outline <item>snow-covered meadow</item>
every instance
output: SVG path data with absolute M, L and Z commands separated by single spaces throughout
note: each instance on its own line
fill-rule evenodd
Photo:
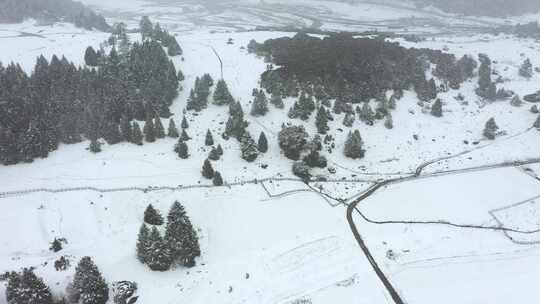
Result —
M 140 303 L 290 303 L 298 299 L 310 299 L 314 303 L 387 303 L 391 301 L 354 240 L 346 220 L 344 207 L 319 195 L 299 182 L 280 182 L 239 186 L 169 191 L 99 193 L 91 191 L 0 196 L 5 211 L 0 217 L 0 273 L 32 265 L 58 295 L 73 276 L 74 265 L 81 256 L 92 255 L 108 281 L 133 280 L 139 283 Z M 353 161 L 341 155 L 348 129 L 341 124 L 342 114 L 330 125 L 337 144 L 332 154 L 325 153 L 336 174 L 321 170 L 316 173 L 334 179 L 366 179 L 364 183 L 320 183 L 334 197 L 350 198 L 367 189 L 369 182 L 390 176 L 408 175 L 425 162 L 444 158 L 423 169 L 425 174 L 540 157 L 540 132 L 530 127 L 537 117 L 529 112 L 530 103 L 517 108 L 504 101 L 485 103 L 474 95 L 477 77 L 458 90 L 442 94 L 444 117 L 436 119 L 419 106 L 414 92 L 407 92 L 393 113 L 394 129 L 388 131 L 380 120 L 372 128 L 357 120 L 353 127 L 361 132 L 367 151 L 365 159 Z M 408 303 L 526 303 L 535 298 L 535 280 L 540 274 L 540 234 L 527 235 L 432 225 L 410 224 L 381 225 L 368 223 L 356 214 L 356 224 L 379 263 Z M 210 149 L 204 146 L 204 135 L 209 128 L 226 153 L 214 166 L 228 183 L 273 177 L 292 177 L 291 164 L 280 152 L 276 138 L 283 122 L 305 125 L 310 134 L 315 134 L 314 116 L 308 122 L 287 119 L 287 110 L 293 101 L 288 99 L 284 111 L 272 107 L 268 115 L 257 119 L 248 115 L 249 130 L 255 137 L 264 130 L 270 142 L 270 151 L 249 164 L 241 159 L 238 142 L 220 138 L 228 115 L 227 108 L 212 105 L 198 116 L 188 113 L 191 158 L 181 161 L 173 151 L 175 140 L 165 139 L 139 147 L 131 144 L 103 145 L 103 152 L 94 154 L 87 152 L 88 142 L 62 146 L 46 159 L 0 168 L 1 192 L 40 188 L 55 189 L 78 187 L 114 188 L 210 184 L 199 174 Z M 359 209 L 372 220 L 434 221 L 443 220 L 462 224 L 495 226 L 499 224 L 518 230 L 539 230 L 540 165 L 528 165 L 529 171 L 513 167 L 426 178 L 390 185 L 360 204 Z M 183 89 L 171 108 L 178 125 L 195 77 L 209 72 L 215 80 L 222 74 L 213 47 L 224 62 L 223 75 L 234 97 L 241 101 L 245 111 L 249 113 L 251 94 L 267 64 L 244 49 L 251 38 L 259 42 L 294 33 L 245 31 L 234 32 L 222 22 L 225 14 L 207 15 L 201 25 L 188 18 L 178 21 L 142 0 L 128 7 L 120 1 L 103 6 L 101 1 L 84 0 L 105 10 L 119 9 L 132 26 L 135 14 L 154 14 L 175 34 L 185 54 L 172 60 L 186 74 Z M 201 238 L 202 255 L 195 268 L 156 273 L 139 264 L 135 255 L 135 244 L 144 209 L 149 202 L 165 213 L 175 199 L 184 204 Z M 84 64 L 83 53 L 88 44 L 97 47 L 108 34 L 82 30 L 65 23 L 42 27 L 30 21 L 21 24 L 0 26 L 0 62 L 18 62 L 29 73 L 38 55 L 64 55 L 76 64 Z M 517 71 L 524 58 L 530 58 L 534 66 L 540 66 L 540 44 L 531 40 L 505 36 L 442 36 L 419 43 L 398 40 L 404 46 L 444 49 L 457 55 L 486 53 L 496 62 L 493 67 L 505 79 L 504 87 L 522 95 L 536 91 L 540 74 L 527 81 L 519 77 Z M 490 142 L 481 137 L 485 122 L 493 116 L 505 134 Z M 67 272 L 56 272 L 52 263 L 61 254 L 71 257 L 72 266 Z M 47 250 L 54 237 L 65 237 L 69 242 L 58 255 Z M 228 20 L 242 20 L 242 11 L 233 11 Z M 191 13 L 196 14 L 200 8 L 186 4 Z M 244 15 L 246 25 L 257 24 Z M 466 102 L 454 99 L 461 92 Z M 339 4 L 344 15 L 348 4 Z M 389 260 L 388 249 L 396 254 Z

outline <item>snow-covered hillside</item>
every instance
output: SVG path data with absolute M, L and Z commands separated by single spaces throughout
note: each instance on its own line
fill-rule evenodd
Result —
M 107 281 L 131 280 L 139 283 L 139 303 L 388 303 L 390 299 L 362 252 L 348 226 L 345 203 L 349 203 L 370 186 L 384 178 L 409 177 L 380 189 L 357 207 L 369 221 L 356 212 L 353 219 L 374 256 L 407 303 L 533 303 L 536 298 L 535 280 L 540 274 L 540 219 L 540 164 L 512 167 L 511 163 L 540 158 L 540 133 L 531 126 L 538 116 L 529 112 L 530 103 L 514 108 L 509 101 L 484 102 L 475 95 L 477 76 L 459 89 L 440 94 L 444 109 L 442 118 L 436 118 L 419 105 L 415 92 L 407 91 L 392 113 L 394 128 L 388 131 L 381 120 L 371 127 L 357 120 L 351 129 L 359 129 L 366 146 L 366 157 L 360 160 L 347 159 L 342 152 L 349 128 L 342 126 L 343 113 L 329 124 L 337 146 L 332 153 L 324 153 L 335 173 L 322 169 L 315 172 L 326 179 L 310 186 L 322 188 L 323 195 L 297 180 L 259 182 L 267 178 L 298 179 L 291 173 L 291 162 L 282 155 L 276 140 L 283 123 L 303 124 L 311 135 L 316 132 L 313 116 L 307 122 L 286 117 L 293 98 L 285 99 L 285 109 L 270 108 L 268 115 L 256 118 L 246 114 L 250 134 L 265 133 L 269 141 L 269 151 L 250 164 L 241 159 L 238 141 L 221 139 L 229 109 L 211 104 L 199 115 L 187 111 L 190 158 L 182 161 L 173 151 L 176 140 L 164 139 L 138 147 L 132 144 L 103 145 L 101 154 L 88 153 L 88 142 L 62 146 L 45 159 L 0 168 L 0 202 L 5 209 L 0 218 L 0 273 L 33 265 L 56 295 L 61 295 L 73 276 L 75 264 L 83 256 L 92 255 Z M 220 65 L 214 49 L 223 61 L 223 75 L 233 95 L 249 114 L 253 93 L 267 64 L 245 49 L 251 38 L 259 42 L 295 33 L 260 31 L 231 31 L 262 25 L 287 25 L 292 20 L 312 26 L 314 16 L 327 15 L 328 9 L 337 14 L 324 20 L 322 28 L 370 29 L 371 25 L 352 25 L 353 20 L 374 23 L 414 16 L 421 18 L 429 13 L 369 4 L 297 1 L 278 10 L 283 1 L 265 1 L 259 12 L 249 1 L 227 6 L 210 13 L 208 7 L 187 2 L 173 5 L 168 2 L 83 0 L 133 27 L 143 13 L 166 25 L 185 51 L 182 57 L 173 57 L 174 64 L 186 75 L 182 91 L 171 107 L 173 117 L 179 124 L 196 77 L 208 72 L 215 80 L 221 77 Z M 200 237 L 202 255 L 195 268 L 180 268 L 162 273 L 152 272 L 136 259 L 135 246 L 144 210 L 150 202 L 165 214 L 175 199 L 183 203 Z M 103 33 L 78 29 L 70 25 L 39 26 L 29 21 L 22 24 L 0 26 L 0 63 L 18 62 L 29 73 L 38 55 L 64 55 L 78 65 L 84 64 L 84 50 L 90 45 L 96 47 L 109 36 Z M 534 66 L 540 66 L 540 43 L 508 36 L 468 35 L 447 35 L 416 43 L 396 39 L 405 47 L 443 49 L 458 56 L 486 53 L 494 60 L 493 68 L 504 78 L 503 86 L 522 96 L 538 90 L 539 72 L 529 81 L 518 76 L 519 65 L 528 57 Z M 207 128 L 213 132 L 215 141 L 223 146 L 224 156 L 213 164 L 230 186 L 213 188 L 200 172 L 210 149 L 204 145 Z M 481 136 L 485 123 L 492 116 L 505 134 L 490 142 Z M 61 255 L 69 256 L 72 265 L 65 273 L 54 270 L 53 262 Z M 57 236 L 68 239 L 63 251 L 52 254 L 48 244 Z M 503 225 L 516 231 L 459 227 L 423 221 L 492 227 Z M 468 22 L 451 20 L 437 13 L 447 24 Z M 4 303 L 4 286 L 0 283 L 0 303 Z M 505 168 L 481 168 L 502 163 Z M 454 98 L 460 93 L 466 97 L 463 102 Z M 307 5 L 305 20 L 298 18 Z M 445 174 L 440 172 L 476 168 Z M 139 34 L 132 34 L 132 40 L 140 39 Z M 151 189 L 166 186 L 173 190 Z M 425 32 L 441 30 L 429 27 Z M 130 187 L 146 189 L 130 191 Z

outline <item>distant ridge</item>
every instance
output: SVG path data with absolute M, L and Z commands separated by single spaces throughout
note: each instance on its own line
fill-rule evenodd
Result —
M 81 3 L 70 0 L 4 0 L 0 2 L 0 23 L 18 23 L 28 18 L 33 18 L 42 22 L 52 22 L 63 21 L 72 23 L 79 27 L 87 29 L 95 29 L 106 32 L 111 29 L 103 17 Z

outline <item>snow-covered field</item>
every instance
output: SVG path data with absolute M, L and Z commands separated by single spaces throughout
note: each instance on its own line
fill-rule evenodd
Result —
M 348 227 L 344 207 L 313 192 L 303 183 L 282 181 L 219 188 L 170 191 L 100 193 L 89 191 L 0 196 L 4 212 L 0 216 L 0 272 L 33 265 L 58 295 L 73 276 L 74 265 L 81 256 L 92 255 L 108 281 L 131 280 L 138 281 L 142 303 L 289 303 L 298 299 L 311 299 L 313 303 L 390 303 L 389 297 L 362 254 Z M 442 94 L 444 117 L 436 119 L 421 109 L 413 92 L 407 92 L 393 113 L 394 129 L 388 131 L 381 122 L 370 128 L 357 120 L 352 128 L 360 130 L 367 149 L 366 158 L 354 161 L 343 157 L 341 152 L 348 130 L 340 124 L 344 116 L 337 116 L 331 127 L 337 145 L 332 154 L 325 154 L 336 171 L 332 176 L 324 169 L 316 173 L 335 179 L 361 179 L 365 182 L 320 183 L 326 193 L 339 198 L 352 198 L 378 179 L 411 174 L 423 163 L 442 158 L 424 169 L 424 174 L 540 157 L 540 132 L 530 128 L 537 117 L 529 112 L 530 103 L 514 108 L 506 101 L 485 104 L 474 95 L 476 78 L 458 90 Z M 535 284 L 540 274 L 540 235 L 449 227 L 444 225 L 400 224 L 381 225 L 368 223 L 357 215 L 355 222 L 374 255 L 407 303 L 533 303 L 536 296 Z M 307 122 L 287 119 L 287 108 L 293 104 L 291 98 L 283 111 L 271 107 L 270 113 L 261 119 L 248 116 L 249 130 L 255 137 L 264 130 L 270 143 L 270 151 L 249 164 L 241 159 L 237 141 L 224 141 L 220 136 L 228 115 L 227 108 L 212 105 L 197 117 L 188 112 L 191 158 L 182 161 L 172 152 L 175 140 L 166 139 L 140 147 L 129 144 L 103 145 L 103 152 L 93 155 L 86 150 L 88 142 L 62 146 L 46 159 L 0 168 L 1 192 L 40 188 L 57 189 L 77 187 L 113 188 L 209 184 L 199 173 L 209 150 L 203 144 L 207 128 L 213 130 L 215 140 L 223 146 L 226 155 L 214 165 L 228 183 L 273 177 L 291 177 L 291 162 L 282 157 L 277 144 L 277 135 L 283 122 L 305 125 L 310 134 L 315 134 L 314 116 Z M 448 221 L 459 224 L 499 226 L 520 230 L 540 229 L 540 164 L 512 167 L 432 177 L 395 184 L 381 189 L 358 207 L 371 220 Z M 184 50 L 184 59 L 174 58 L 175 65 L 186 74 L 182 92 L 171 108 L 177 124 L 181 121 L 188 93 L 196 77 L 208 72 L 218 80 L 221 68 L 212 47 L 224 61 L 224 76 L 232 93 L 249 113 L 252 92 L 267 64 L 242 48 L 252 39 L 259 41 L 294 34 L 277 32 L 214 32 L 210 29 L 232 30 L 231 24 L 259 25 L 252 11 L 226 9 L 213 14 L 188 2 L 173 10 L 164 2 L 159 7 L 145 1 L 112 1 L 83 0 L 106 11 L 117 10 L 116 18 L 132 24 L 144 13 L 165 24 L 175 35 Z M 149 202 L 165 213 L 174 200 L 182 201 L 201 237 L 202 255 L 195 268 L 153 273 L 135 259 L 135 242 L 144 209 Z M 65 23 L 41 27 L 29 21 L 22 24 L 0 26 L 0 62 L 17 62 L 30 73 L 37 56 L 63 55 L 80 65 L 87 45 L 98 46 L 108 34 L 82 30 Z M 540 66 L 540 45 L 532 40 L 503 36 L 443 36 L 417 44 L 400 41 L 404 46 L 444 49 L 457 55 L 486 53 L 495 61 L 494 68 L 505 80 L 504 87 L 522 95 L 536 91 L 540 74 L 527 81 L 519 77 L 517 71 L 524 58 L 530 58 L 534 66 Z M 370 22 L 384 7 L 353 11 L 344 2 L 338 6 L 322 1 L 310 10 L 323 12 L 330 7 L 341 12 L 335 22 L 344 28 L 342 15 Z M 65 237 L 69 242 L 60 253 L 71 257 L 72 266 L 67 272 L 55 272 L 52 262 L 60 255 L 47 250 L 54 237 Z M 506 134 L 493 141 L 482 140 L 482 129 L 491 116 Z M 386 18 L 402 18 L 411 11 L 401 7 L 400 15 L 386 11 Z M 466 103 L 453 99 L 459 92 L 466 96 Z M 260 25 L 276 25 L 277 15 L 271 15 L 272 21 Z M 386 258 L 387 250 L 392 250 L 396 257 Z M 186 14 L 185 18 L 176 19 L 176 14 Z M 188 16 L 204 14 L 203 19 Z

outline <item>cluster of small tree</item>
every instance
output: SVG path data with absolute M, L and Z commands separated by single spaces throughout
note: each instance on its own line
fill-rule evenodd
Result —
M 406 90 L 412 87 L 416 88 L 419 95 L 422 99 L 430 100 L 436 98 L 437 88 L 433 87 L 434 82 L 426 80 L 426 60 L 436 65 L 435 72 L 436 76 L 453 87 L 458 87 L 466 79 L 472 77 L 477 62 L 466 56 L 458 60 L 453 55 L 434 50 L 420 49 L 407 49 L 394 43 L 386 42 L 382 39 L 354 38 L 352 34 L 344 33 L 330 34 L 324 38 L 311 37 L 303 32 L 292 37 L 270 39 L 260 44 L 254 41 L 249 42 L 248 50 L 266 58 L 274 64 L 261 75 L 261 86 L 273 96 L 298 96 L 299 90 L 311 94 L 322 103 L 332 99 L 339 99 L 346 103 L 357 103 L 374 98 L 389 90 Z M 291 117 L 309 117 L 308 111 L 302 111 L 299 102 L 292 110 Z
M 323 148 L 320 135 L 315 135 L 311 141 L 307 141 L 301 151 L 304 155 L 301 161 L 297 161 L 293 163 L 292 168 L 293 174 L 301 178 L 306 184 L 311 178 L 311 168 L 323 168 L 327 167 L 327 161 L 326 157 L 320 154 Z M 296 130 L 296 132 L 300 132 L 300 130 Z M 289 131 L 293 131 L 292 129 Z
M 208 98 L 210 94 L 210 89 L 213 84 L 213 79 L 209 74 L 205 74 L 201 77 L 196 77 L 194 88 L 190 92 L 186 107 L 186 110 L 193 110 L 199 112 L 208 107 Z
M 459 89 L 461 84 L 466 80 L 474 76 L 474 71 L 477 67 L 477 62 L 472 57 L 465 55 L 458 60 L 454 56 L 445 54 L 439 51 L 431 50 L 431 59 L 436 65 L 433 74 L 444 82 L 447 83 L 450 88 L 455 89 Z
M 491 74 L 492 76 L 491 59 L 487 55 L 483 54 L 479 54 L 480 67 L 478 72 L 479 74 L 478 86 L 476 90 L 476 94 L 481 97 L 488 100 L 492 101 L 496 100 L 497 96 L 497 91 L 495 83 L 492 81 Z
M 321 155 L 320 152 L 322 149 L 322 145 L 321 141 L 320 136 L 316 135 L 314 138 L 309 144 L 309 152 L 305 157 L 304 155 L 303 161 L 306 165 L 312 168 L 323 168 L 327 167 L 327 161 L 326 157 Z
M 219 143 L 217 147 L 212 147 L 212 148 L 209 153 L 208 159 L 215 161 L 219 160 L 223 155 L 223 153 L 224 153 L 221 145 Z
M 33 268 L 25 268 L 20 272 L 13 272 L 7 273 L 6 278 L 8 282 L 5 290 L 6 298 L 8 304 L 49 304 L 60 303 L 83 304 L 106 304 L 109 298 L 109 289 L 107 284 L 99 270 L 90 257 L 83 257 L 77 265 L 73 281 L 69 283 L 66 289 L 66 297 L 59 300 L 55 301 L 49 287 L 45 284 L 43 280 L 35 274 Z M 62 264 L 69 264 L 67 261 Z M 60 260 L 65 259 L 63 256 Z
M 42 21 L 51 22 L 62 21 L 74 23 L 75 26 L 87 29 L 96 29 L 102 31 L 109 31 L 110 27 L 107 23 L 103 16 L 99 15 L 89 8 L 78 2 L 70 0 L 49 0 L 45 1 L 25 0 L 4 0 L 0 2 L 0 23 L 15 23 L 22 22 L 24 19 L 31 18 Z
M 142 36 L 143 40 L 152 39 L 160 42 L 165 47 L 167 47 L 169 56 L 173 56 L 182 55 L 183 51 L 179 44 L 174 36 L 170 34 L 167 30 L 162 29 L 162 28 L 158 22 L 154 26 L 148 16 L 143 16 L 140 21 L 139 26 Z
M 5 292 L 6 298 L 8 304 L 53 304 L 53 298 L 49 287 L 44 283 L 42 279 L 35 275 L 33 269 L 29 268 L 25 268 L 20 273 L 14 272 L 8 273 L 7 277 L 8 281 Z
M 210 161 L 211 158 L 207 158 L 204 162 L 202 167 L 202 171 L 201 172 L 204 178 L 212 180 L 213 185 L 218 186 L 222 186 L 224 183 L 223 179 L 220 172 L 214 169 L 211 162 Z M 223 151 L 219 145 L 218 148 L 212 150 L 216 155 L 213 160 L 216 160 L 223 155 Z
M 130 122 L 134 119 L 148 121 L 157 117 L 170 115 L 169 108 L 177 94 L 179 84 L 174 66 L 157 42 L 147 41 L 142 44 L 134 43 L 128 54 L 121 55 L 113 48 L 109 55 L 102 54 L 98 62 L 99 70 L 86 67 L 77 67 L 66 59 L 53 56 L 50 62 L 40 55 L 31 75 L 26 74 L 19 65 L 13 63 L 5 67 L 0 64 L 0 98 L 3 102 L 0 113 L 0 163 L 11 164 L 23 161 L 30 161 L 38 157 L 45 157 L 61 143 L 76 143 L 81 141 L 83 136 L 91 140 L 91 151 L 100 151 L 98 139 L 103 137 L 110 145 L 125 140 L 141 144 L 141 133 L 138 124 Z
M 111 35 L 107 41 L 107 44 L 117 49 L 119 54 L 124 55 L 128 53 L 130 48 L 130 39 L 127 32 L 127 27 L 125 23 L 121 22 L 119 23 L 115 23 L 112 27 Z
M 310 115 L 312 114 L 316 107 L 315 103 L 312 96 L 307 96 L 303 91 L 298 100 L 293 105 L 289 111 L 288 115 L 290 119 L 299 118 L 304 121 L 309 119 Z
M 164 271 L 168 270 L 176 263 L 186 267 L 191 267 L 195 266 L 195 258 L 201 255 L 200 249 L 196 232 L 182 205 L 176 200 L 171 207 L 167 217 L 167 222 L 164 237 L 161 233 L 157 226 L 162 225 L 163 221 L 160 214 L 152 207 L 153 212 L 149 212 L 150 205 L 145 213 L 145 221 L 140 229 L 136 248 L 139 261 L 155 271 Z M 147 211 L 151 216 L 147 222 Z
M 184 116 L 182 120 L 181 125 L 182 130 L 181 135 L 177 136 L 171 136 L 171 130 L 169 130 L 169 137 L 177 137 L 178 141 L 174 148 L 174 150 L 181 159 L 185 159 L 189 158 L 189 151 L 188 146 L 186 142 L 190 140 L 190 138 L 186 130 L 189 126 L 188 121 L 187 123 L 187 118 Z M 179 135 L 177 129 L 175 135 Z M 169 129 L 173 128 L 169 124 Z M 174 123 L 173 119 L 172 122 Z

